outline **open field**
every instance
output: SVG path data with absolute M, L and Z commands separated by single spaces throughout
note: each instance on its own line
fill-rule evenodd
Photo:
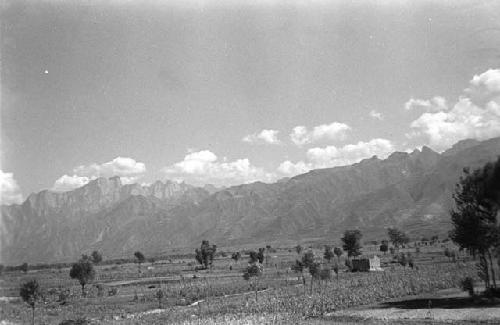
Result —
M 168 259 L 143 264 L 139 273 L 137 264 L 98 265 L 96 280 L 86 287 L 87 297 L 83 297 L 78 282 L 70 278 L 68 268 L 30 271 L 26 274 L 18 272 L 7 272 L 2 275 L 0 286 L 1 305 L 0 320 L 19 324 L 30 323 L 31 309 L 17 297 L 20 283 L 27 279 L 36 278 L 41 284 L 44 291 L 44 299 L 36 307 L 36 324 L 58 324 L 66 320 L 85 320 L 89 323 L 110 324 L 155 324 L 176 323 L 180 324 L 269 323 L 328 323 L 334 320 L 343 324 L 364 322 L 368 315 L 386 314 L 390 310 L 395 315 L 402 312 L 396 307 L 372 308 L 368 311 L 358 310 L 350 315 L 349 310 L 360 306 L 373 305 L 415 295 L 426 295 L 427 299 L 443 289 L 457 288 L 460 280 L 466 276 L 475 277 L 476 272 L 472 262 L 462 256 L 454 263 L 444 256 L 442 245 L 422 247 L 419 254 L 413 252 L 416 268 L 411 268 L 392 263 L 390 254 L 380 256 L 384 272 L 348 273 L 345 268 L 340 269 L 338 281 L 334 275 L 330 281 L 314 281 L 311 289 L 311 278 L 305 270 L 306 287 L 302 283 L 301 275 L 291 272 L 290 267 L 298 256 L 292 248 L 278 248 L 270 255 L 258 284 L 257 300 L 250 281 L 243 280 L 242 274 L 248 262 L 245 255 L 238 263 L 230 259 L 230 254 L 217 257 L 211 270 L 197 271 L 194 259 Z M 401 318 L 372 317 L 371 321 L 402 321 Z M 414 319 L 425 319 L 428 307 L 423 314 L 416 313 L 415 308 L 411 311 Z M 368 257 L 376 252 L 375 247 L 366 246 L 364 252 Z M 163 289 L 164 297 L 160 303 L 156 296 L 158 289 Z M 322 249 L 314 249 L 315 256 L 321 261 Z M 457 317 L 458 313 L 453 313 L 451 320 L 460 321 Z M 479 316 L 484 315 L 477 311 L 477 320 L 484 320 Z M 60 298 L 63 291 L 68 296 L 64 299 Z M 340 266 L 344 265 L 344 257 L 340 258 Z M 447 321 L 446 317 L 434 321 Z

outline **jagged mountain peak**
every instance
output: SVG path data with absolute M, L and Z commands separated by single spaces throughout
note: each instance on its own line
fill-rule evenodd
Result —
M 138 249 L 153 252 L 163 250 L 165 245 L 184 246 L 197 245 L 201 239 L 207 239 L 220 245 L 264 242 L 271 240 L 295 240 L 302 237 L 338 239 L 343 230 L 358 228 L 362 230 L 366 239 L 380 239 L 389 225 L 403 228 L 413 236 L 443 234 L 448 231 L 451 222 L 448 213 L 451 206 L 454 186 L 461 175 L 463 167 L 470 166 L 476 168 L 500 156 L 500 137 L 480 142 L 468 141 L 458 144 L 444 154 L 440 154 L 427 147 L 409 153 L 397 151 L 384 160 L 373 157 L 352 165 L 315 170 L 270 184 L 259 182 L 234 186 L 223 189 L 203 188 L 170 181 L 158 181 L 150 185 L 123 184 L 119 178 L 99 178 L 75 190 L 61 193 L 45 191 L 30 195 L 23 205 L 2 206 L 0 234 L 0 263 L 43 262 L 73 259 L 93 249 L 102 250 L 109 257 L 131 254 Z

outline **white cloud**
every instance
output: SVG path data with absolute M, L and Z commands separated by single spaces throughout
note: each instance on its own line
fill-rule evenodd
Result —
M 489 70 L 482 74 L 474 76 L 464 93 L 453 106 L 449 108 L 445 105 L 440 105 L 444 100 L 440 102 L 432 101 L 426 101 L 430 104 L 425 107 L 425 112 L 410 124 L 412 130 L 406 137 L 427 144 L 439 151 L 447 148 L 458 141 L 467 138 L 471 138 L 482 140 L 493 137 L 500 136 L 500 70 Z
M 475 75 L 471 81 L 469 87 L 465 91 L 466 95 L 471 99 L 471 101 L 477 105 L 483 106 L 492 101 L 496 102 L 500 102 L 500 69 L 491 69 L 479 75 Z
M 382 159 L 386 158 L 391 153 L 394 151 L 394 147 L 391 141 L 385 139 L 377 138 L 366 142 L 361 141 L 356 144 L 349 144 L 339 148 L 333 146 L 329 146 L 322 148 L 312 148 L 307 151 L 307 159 L 312 163 L 315 168 L 322 168 L 346 165 L 352 164 L 358 162 L 363 159 L 371 157 L 375 155 Z
M 361 141 L 355 144 L 349 144 L 341 147 L 329 146 L 322 148 L 316 147 L 308 150 L 306 156 L 306 161 L 298 161 L 296 164 L 289 161 L 282 162 L 278 168 L 278 172 L 284 175 L 291 176 L 306 172 L 309 170 L 319 168 L 328 168 L 338 166 L 349 165 L 371 157 L 375 155 L 382 159 L 386 157 L 395 150 L 394 146 L 391 141 L 386 139 L 377 138 L 366 142 Z
M 351 127 L 344 123 L 335 122 L 328 124 L 324 124 L 316 126 L 310 131 L 304 126 L 295 126 L 290 134 L 291 141 L 295 144 L 299 146 L 306 144 L 313 143 L 322 140 L 341 140 L 345 139 L 347 131 L 351 130 Z
M 0 204 L 10 205 L 11 204 L 19 204 L 23 201 L 21 190 L 17 182 L 14 178 L 12 173 L 5 173 L 0 169 Z
M 382 113 L 375 110 L 371 110 L 369 113 L 370 117 L 375 118 L 373 119 L 383 120 L 383 115 Z
M 97 177 L 104 176 L 102 177 L 121 176 L 136 176 L 144 173 L 146 170 L 145 164 L 140 162 L 136 162 L 134 159 L 125 157 L 118 157 L 110 161 L 102 164 L 98 164 L 94 163 L 88 166 L 82 165 L 75 168 L 73 170 L 74 173 L 81 176 L 93 177 Z
M 404 106 L 406 110 L 418 110 L 416 109 L 424 110 L 429 112 L 433 112 L 444 111 L 448 110 L 446 99 L 440 96 L 436 96 L 429 100 L 416 99 L 412 98 L 406 102 Z
M 111 161 L 100 164 L 94 163 L 87 165 L 82 165 L 78 166 L 73 169 L 73 177 L 65 174 L 56 180 L 51 190 L 59 192 L 69 191 L 80 187 L 86 184 L 91 180 L 101 177 L 106 177 L 119 176 L 122 183 L 127 184 L 135 183 L 142 177 L 146 170 L 145 164 L 137 161 L 131 158 L 123 157 L 117 157 Z
M 162 171 L 166 177 L 176 180 L 182 180 L 192 184 L 199 185 L 205 184 L 224 185 L 224 186 L 257 181 L 271 182 L 275 180 L 276 174 L 266 172 L 262 169 L 252 165 L 248 158 L 238 159 L 233 161 L 229 161 L 225 158 L 220 161 L 216 155 L 208 150 L 203 150 L 196 152 L 188 153 L 183 160 L 167 167 L 163 168 Z
M 257 133 L 252 134 L 245 136 L 242 140 L 242 141 L 250 143 L 258 143 L 277 144 L 281 144 L 281 142 L 278 138 L 278 135 L 279 131 L 275 130 L 271 130 L 265 129 Z
M 75 175 L 71 176 L 65 174 L 55 181 L 55 182 L 51 190 L 54 191 L 59 192 L 63 192 L 72 190 L 80 187 L 87 184 L 90 180 L 90 178 L 85 176 L 79 176 Z
M 311 165 L 303 161 L 299 161 L 296 163 L 292 163 L 291 161 L 287 160 L 280 164 L 278 168 L 278 172 L 284 175 L 291 176 L 292 176 L 308 172 L 310 169 L 311 171 Z

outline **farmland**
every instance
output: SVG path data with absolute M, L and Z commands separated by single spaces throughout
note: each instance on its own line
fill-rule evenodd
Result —
M 382 302 L 401 297 L 432 293 L 442 289 L 458 287 L 460 280 L 467 276 L 476 277 L 475 269 L 469 257 L 461 254 L 455 262 L 445 257 L 443 243 L 421 248 L 418 254 L 414 248 L 401 249 L 415 258 L 415 268 L 405 267 L 393 261 L 391 254 L 380 255 L 384 272 L 348 272 L 344 266 L 344 255 L 338 260 L 340 267 L 338 278 L 334 274 L 330 280 L 314 280 L 311 287 L 311 275 L 304 271 L 305 287 L 300 274 L 291 271 L 291 266 L 299 256 L 291 247 L 275 247 L 264 263 L 264 272 L 258 279 L 247 281 L 242 277 L 248 259 L 245 255 L 237 262 L 231 259 L 228 249 L 226 254 L 218 254 L 210 270 L 198 270 L 193 258 L 168 258 L 142 264 L 140 274 L 137 263 L 96 265 L 96 279 L 86 287 L 86 297 L 82 296 L 80 284 L 69 277 L 69 268 L 34 270 L 27 272 L 4 272 L 0 285 L 3 298 L 0 318 L 15 323 L 30 323 L 31 309 L 17 297 L 20 283 L 27 279 L 36 278 L 40 283 L 43 290 L 43 299 L 38 303 L 35 313 L 37 324 L 58 324 L 66 320 L 79 320 L 83 323 L 124 324 L 152 324 L 177 323 L 181 324 L 246 323 L 281 323 L 320 322 L 333 312 L 350 308 Z M 312 248 L 316 258 L 327 268 L 332 262 L 322 260 L 322 248 Z M 377 247 L 365 246 L 364 253 L 368 256 L 375 253 Z M 158 299 L 159 289 L 164 294 Z

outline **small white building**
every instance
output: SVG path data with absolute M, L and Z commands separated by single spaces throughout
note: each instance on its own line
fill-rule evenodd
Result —
M 376 255 L 374 255 L 372 259 L 371 257 L 369 260 L 369 264 L 370 268 L 369 271 L 383 271 L 383 270 L 380 265 L 380 258 Z

